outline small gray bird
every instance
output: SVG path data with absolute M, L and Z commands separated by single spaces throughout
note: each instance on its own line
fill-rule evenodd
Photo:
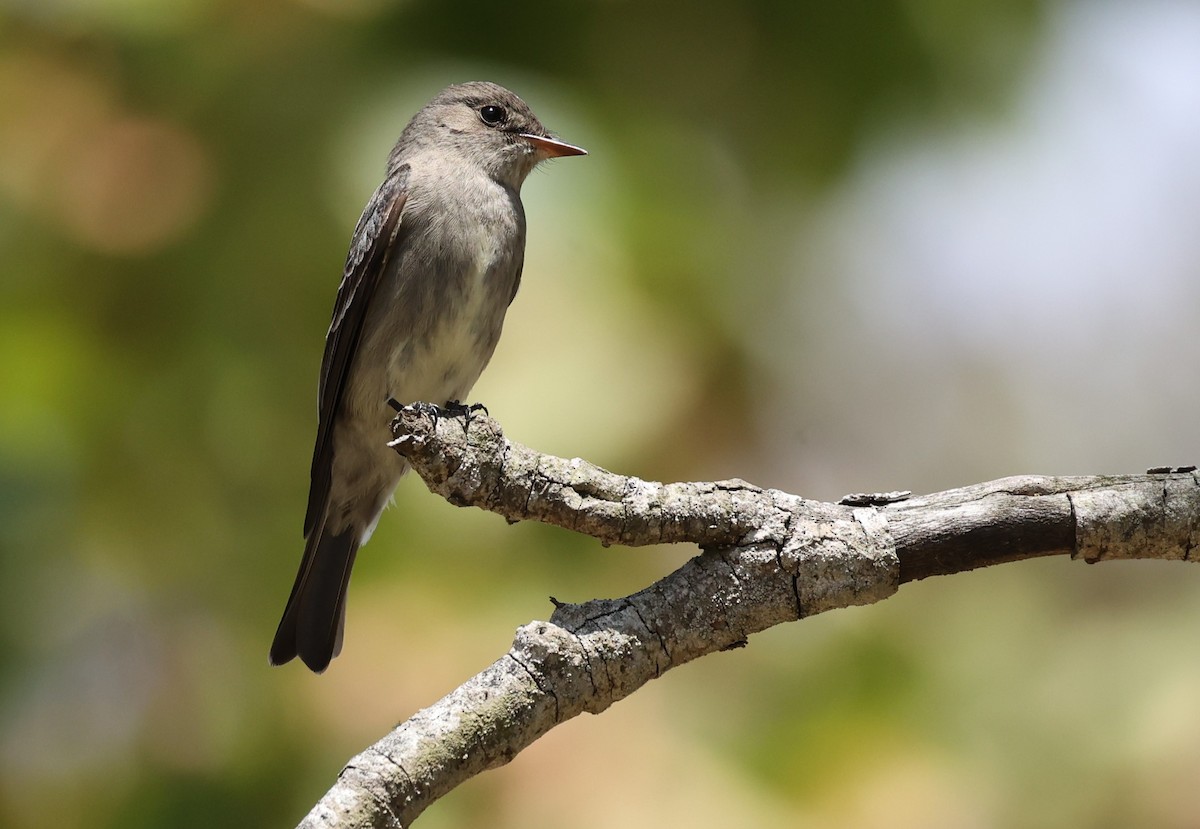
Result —
M 464 399 L 489 361 L 499 339 L 506 309 L 516 294 L 522 270 L 527 227 L 519 188 L 536 165 L 547 158 L 587 154 L 551 136 L 519 96 L 491 82 L 473 82 L 447 87 L 412 118 L 389 156 L 386 177 L 366 206 L 353 235 L 326 342 L 319 383 L 319 418 L 304 531 L 306 546 L 296 579 L 270 651 L 270 663 L 280 666 L 298 655 L 311 670 L 321 673 L 342 647 L 347 586 L 357 549 L 368 540 L 407 465 L 388 445 L 393 412 L 388 400 L 442 404 Z

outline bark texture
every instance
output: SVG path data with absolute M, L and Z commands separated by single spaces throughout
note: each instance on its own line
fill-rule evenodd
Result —
M 1144 475 L 1080 477 L 1019 476 L 919 497 L 902 493 L 850 496 L 839 504 L 812 501 L 738 480 L 663 484 L 615 474 L 582 460 L 547 456 L 507 440 L 495 420 L 477 412 L 447 412 L 422 406 L 404 408 L 394 421 L 395 447 L 434 491 L 454 504 L 491 510 L 512 521 L 538 520 L 592 536 L 607 544 L 696 543 L 702 552 L 671 574 L 627 598 L 558 605 L 550 619 L 519 627 L 510 651 L 452 693 L 418 713 L 350 761 L 333 787 L 299 825 L 303 827 L 406 827 L 433 802 L 477 773 L 503 764 L 551 728 L 583 712 L 598 713 L 671 668 L 715 651 L 744 646 L 751 633 L 830 609 L 880 602 L 905 582 L 1039 556 L 1068 555 L 1092 563 L 1108 559 L 1190 559 L 1200 538 L 1200 481 L 1194 468 L 1160 469 Z

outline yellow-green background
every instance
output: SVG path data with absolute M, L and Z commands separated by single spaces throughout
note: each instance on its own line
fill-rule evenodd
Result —
M 475 392 L 517 441 L 652 479 L 742 477 L 823 500 L 860 490 L 937 490 L 1016 473 L 1115 473 L 1197 461 L 1197 313 L 1200 309 L 1200 6 L 1192 2 L 851 0 L 847 2 L 433 2 L 429 0 L 5 0 L 0 3 L 0 824 L 19 828 L 289 826 L 301 818 L 352 754 L 501 655 L 518 625 L 550 614 L 549 601 L 628 594 L 671 570 L 694 551 L 609 549 L 562 531 L 452 508 L 407 479 L 355 570 L 345 651 L 324 676 L 266 666 L 266 650 L 298 561 L 322 340 L 350 233 L 397 132 L 420 104 L 448 82 L 488 78 L 517 89 L 550 127 L 592 155 L 549 164 L 525 185 L 530 230 L 524 281 L 495 360 Z M 1200 824 L 1200 573 L 1183 564 L 1086 565 L 1059 560 L 1023 563 L 907 586 L 885 603 L 787 625 L 672 673 L 604 713 L 566 723 L 505 768 L 470 782 L 422 817 L 424 827 L 1192 827 Z

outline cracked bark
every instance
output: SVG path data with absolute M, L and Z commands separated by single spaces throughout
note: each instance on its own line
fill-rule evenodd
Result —
M 1146 475 L 1075 477 L 1020 476 L 873 506 L 823 503 L 737 481 L 662 484 L 614 474 L 581 460 L 547 456 L 506 440 L 495 420 L 480 414 L 447 414 L 422 407 L 405 409 L 395 418 L 395 446 L 432 490 L 454 504 L 489 509 L 512 521 L 537 520 L 591 535 L 606 544 L 696 543 L 702 551 L 679 569 L 630 597 L 577 604 L 558 603 L 550 619 L 519 627 L 510 652 L 438 702 L 416 714 L 348 763 L 335 784 L 301 823 L 302 827 L 406 827 L 429 805 L 471 776 L 505 763 L 555 725 L 584 712 L 597 714 L 669 669 L 712 652 L 744 646 L 751 633 L 835 608 L 873 603 L 889 597 L 905 582 L 1040 556 L 1067 555 L 1089 562 L 1135 558 L 1189 560 L 1200 538 L 1200 479 L 1194 469 L 1157 469 Z

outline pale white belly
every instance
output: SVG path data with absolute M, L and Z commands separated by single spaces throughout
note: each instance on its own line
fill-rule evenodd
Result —
M 490 360 L 507 305 L 506 298 L 498 296 L 493 286 L 487 285 L 488 267 L 483 265 L 466 277 L 463 294 L 428 335 L 417 342 L 406 341 L 393 350 L 388 363 L 386 380 L 391 396 L 404 403 L 423 401 L 440 405 L 450 400 L 459 400 L 467 395 Z

